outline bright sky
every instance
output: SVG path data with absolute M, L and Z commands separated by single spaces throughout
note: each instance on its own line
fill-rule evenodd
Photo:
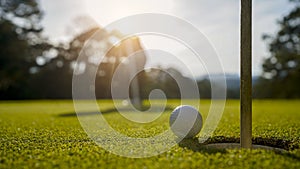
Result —
M 45 12 L 43 23 L 45 27 L 45 34 L 51 38 L 57 40 L 65 39 L 73 34 L 77 31 L 74 19 L 79 16 L 88 15 L 92 17 L 97 23 L 103 27 L 121 18 L 135 14 L 146 13 L 161 13 L 168 14 L 182 18 L 194 25 L 205 35 L 216 50 L 220 58 L 226 73 L 232 73 L 239 74 L 239 0 L 150 0 L 58 0 L 40 0 L 42 8 Z M 286 0 L 253 0 L 253 74 L 258 76 L 261 72 L 261 64 L 264 57 L 268 56 L 267 44 L 261 38 L 264 33 L 274 34 L 278 28 L 275 21 L 287 14 L 294 6 Z M 146 48 L 160 49 L 173 54 L 177 56 L 190 53 L 184 47 L 175 41 L 170 39 L 153 36 L 145 36 L 141 38 Z M 196 69 L 203 70 L 202 66 L 197 66 L 191 57 L 186 56 L 182 61 L 187 64 L 200 75 L 204 72 Z M 164 63 L 154 57 L 150 62 L 153 64 L 170 65 L 180 68 L 180 63 L 172 62 L 172 58 L 164 59 Z

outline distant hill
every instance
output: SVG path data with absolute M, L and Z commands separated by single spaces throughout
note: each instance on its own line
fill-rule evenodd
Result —
M 225 74 L 226 81 L 227 87 L 227 88 L 232 89 L 239 89 L 240 85 L 240 76 L 237 74 Z M 212 81 L 218 82 L 219 79 L 220 81 L 223 75 L 221 74 L 213 74 L 211 75 L 206 75 L 202 76 L 196 80 L 199 81 L 197 82 L 204 80 L 210 80 L 210 78 L 214 80 Z M 259 78 L 259 76 L 253 76 L 252 79 L 252 85 L 255 85 L 257 82 Z
M 221 74 L 214 74 L 210 75 L 204 75 L 197 79 L 198 85 L 199 85 L 200 93 L 201 95 L 201 88 L 203 92 L 204 90 L 205 92 L 204 97 L 211 97 L 207 94 L 208 92 L 206 91 L 211 89 L 207 89 L 208 87 L 207 83 L 211 84 L 209 85 L 217 86 L 220 88 L 224 88 L 226 87 L 227 93 L 227 98 L 239 98 L 240 82 L 240 76 L 237 74 L 225 74 L 226 86 L 223 86 L 222 85 L 223 75 Z M 253 76 L 252 80 L 252 84 L 253 86 L 257 83 L 259 76 Z M 203 88 L 203 86 L 205 83 L 205 88 Z

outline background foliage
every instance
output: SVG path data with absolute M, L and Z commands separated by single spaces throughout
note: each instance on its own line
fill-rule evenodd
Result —
M 85 29 L 68 42 L 58 43 L 53 43 L 45 37 L 41 35 L 43 31 L 41 23 L 43 14 L 36 0 L 0 0 L 0 99 L 4 100 L 9 99 L 68 99 L 72 98 L 72 75 L 75 69 L 82 69 L 83 73 L 89 74 L 93 69 L 97 69 L 96 84 L 96 96 L 99 98 L 111 98 L 110 87 L 112 76 L 116 68 L 127 55 L 126 51 L 126 46 L 116 47 L 112 48 L 106 56 L 106 62 L 102 63 L 98 68 L 92 57 L 87 56 L 83 63 L 76 63 L 76 60 L 84 44 L 93 34 L 97 32 L 98 36 L 95 48 L 90 48 L 91 52 L 102 52 L 112 45 L 111 38 L 120 38 L 120 33 L 116 31 L 108 31 L 103 29 L 92 23 L 87 23 L 88 19 L 81 18 L 85 22 L 79 22 Z M 253 88 L 255 98 L 300 98 L 300 65 L 300 0 L 289 0 L 296 5 L 293 10 L 278 21 L 279 31 L 274 35 L 264 35 L 263 38 L 269 46 L 270 56 L 264 60 L 262 67 L 263 71 L 262 75 L 258 78 L 254 79 Z M 182 75 L 176 68 L 158 69 L 152 69 L 148 71 L 143 71 L 136 77 L 139 81 L 140 95 L 143 98 L 147 98 L 152 89 L 159 89 L 163 90 L 168 98 L 179 98 L 180 94 L 179 89 L 172 76 L 188 81 L 192 80 Z M 239 84 L 238 77 L 230 78 L 227 74 L 227 98 L 239 98 Z M 197 80 L 201 98 L 210 98 L 210 89 L 211 83 L 207 76 Z M 134 51 L 144 50 L 138 39 L 130 42 L 134 44 Z M 137 58 L 138 67 L 142 68 L 146 62 L 146 55 Z M 171 75 L 166 73 L 166 71 L 171 72 Z

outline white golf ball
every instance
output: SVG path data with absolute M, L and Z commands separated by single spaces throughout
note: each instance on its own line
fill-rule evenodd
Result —
M 202 117 L 198 110 L 191 106 L 187 105 L 182 105 L 177 107 L 176 107 L 171 114 L 169 123 L 170 123 L 171 130 L 172 130 L 174 134 L 180 138 L 191 138 L 196 136 L 200 131 L 202 127 Z

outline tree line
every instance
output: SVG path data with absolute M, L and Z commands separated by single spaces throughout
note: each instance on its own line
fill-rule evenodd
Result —
M 68 99 L 72 98 L 72 80 L 73 72 L 89 75 L 89 72 L 96 72 L 95 83 L 95 92 L 98 99 L 107 99 L 111 98 L 111 85 L 114 73 L 120 64 L 125 66 L 122 76 L 128 78 L 130 76 L 130 66 L 126 66 L 126 58 L 130 52 L 139 52 L 138 57 L 134 58 L 135 69 L 141 70 L 135 78 L 138 83 L 139 95 L 142 99 L 147 99 L 152 90 L 157 89 L 161 89 L 168 98 L 180 98 L 180 90 L 176 82 L 174 77 L 183 81 L 188 82 L 192 80 L 182 75 L 179 71 L 174 68 L 162 68 L 143 70 L 146 62 L 146 54 L 142 52 L 143 48 L 137 37 L 122 40 L 120 44 L 114 45 L 113 39 L 120 39 L 122 37 L 118 31 L 108 31 L 97 26 L 92 26 L 78 34 L 68 42 L 60 43 L 54 43 L 42 35 L 43 29 L 41 22 L 43 14 L 36 0 L 12 0 L 8 1 L 4 0 L 0 0 L 0 100 L 15 99 Z M 276 35 L 264 35 L 263 38 L 269 45 L 270 56 L 265 59 L 262 66 L 263 70 L 262 74 L 256 81 L 253 88 L 255 98 L 300 98 L 300 0 L 289 0 L 296 5 L 293 10 L 288 14 L 279 20 L 278 24 L 280 28 Z M 197 81 L 199 92 L 201 98 L 210 98 L 211 86 L 209 79 L 205 78 Z M 228 98 L 239 98 L 239 87 L 234 87 L 230 86 L 226 89 Z M 76 62 L 79 54 L 84 55 L 85 59 L 80 62 Z M 109 51 L 103 56 L 103 51 Z M 132 46 L 128 52 L 128 45 Z

